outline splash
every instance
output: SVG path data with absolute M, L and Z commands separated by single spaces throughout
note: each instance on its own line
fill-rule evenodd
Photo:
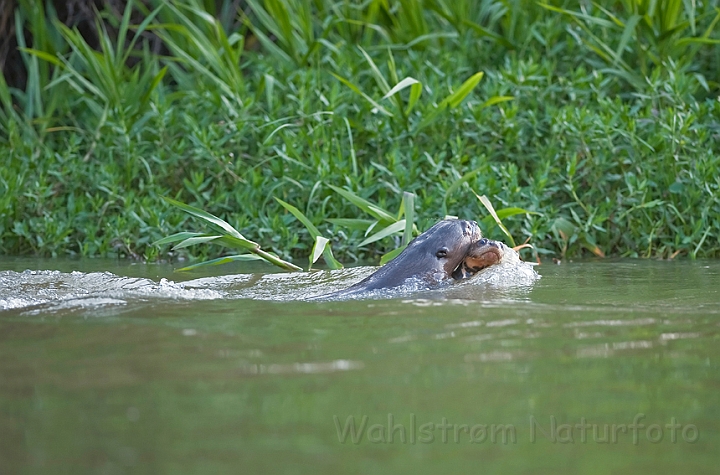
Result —
M 183 282 L 161 279 L 157 281 L 145 278 L 122 277 L 108 272 L 65 272 L 43 270 L 18 272 L 0 271 L 0 311 L 16 310 L 24 314 L 31 314 L 120 308 L 130 304 L 224 299 L 242 299 L 288 301 L 303 301 L 346 288 L 372 274 L 378 268 L 363 266 L 333 271 L 320 271 L 301 273 L 242 274 L 200 278 Z M 441 286 L 430 294 L 426 284 L 418 280 L 409 279 L 398 287 L 371 291 L 351 298 L 372 299 L 403 298 L 427 294 L 432 298 L 461 298 L 475 299 L 482 298 L 482 291 L 494 288 L 523 288 L 540 278 L 531 265 L 521 262 L 514 251 L 508 249 L 501 263 L 484 270 L 463 282 Z
M 77 271 L 68 273 L 44 270 L 38 271 L 27 270 L 23 272 L 5 271 L 0 272 L 0 310 L 6 310 L 37 307 L 38 312 L 45 306 L 51 305 L 56 309 L 86 308 L 125 305 L 131 300 L 155 300 L 159 299 L 186 300 L 202 300 L 222 298 L 223 293 L 210 289 L 186 289 L 183 284 L 162 279 L 158 282 L 142 278 L 123 277 L 107 272 L 82 273 Z

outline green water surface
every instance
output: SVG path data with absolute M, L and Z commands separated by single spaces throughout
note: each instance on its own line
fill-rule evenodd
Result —
M 720 462 L 720 261 L 671 262 L 605 260 L 538 267 L 543 277 L 532 288 L 483 293 L 480 300 L 407 299 L 341 302 L 275 302 L 233 299 L 135 302 L 96 312 L 0 312 L 0 474 L 221 474 L 524 473 L 541 474 L 718 473 Z M 119 275 L 178 278 L 168 267 L 119 264 L 109 261 L 32 261 L 0 260 L 0 270 L 50 269 L 90 271 L 107 270 Z M 343 432 L 350 420 L 355 422 L 355 435 Z

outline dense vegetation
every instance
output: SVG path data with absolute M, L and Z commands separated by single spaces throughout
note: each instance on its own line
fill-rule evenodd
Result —
M 397 245 L 390 237 L 359 248 L 365 232 L 327 220 L 333 218 L 372 218 L 329 186 L 345 189 L 395 213 L 401 206 L 404 192 L 412 192 L 419 230 L 447 214 L 478 220 L 487 214 L 473 192 L 488 196 L 496 208 L 516 206 L 535 212 L 504 219 L 518 244 L 528 239 L 541 254 L 573 257 L 588 255 L 717 257 L 720 253 L 720 102 L 720 54 L 717 1 L 604 0 L 599 2 L 506 0 L 247 0 L 237 9 L 234 2 L 164 2 L 156 0 L 98 12 L 97 44 L 55 19 L 54 10 L 31 0 L 21 0 L 13 16 L 22 60 L 27 79 L 22 85 L 0 82 L 0 252 L 10 254 L 157 257 L 162 250 L 149 244 L 164 236 L 196 226 L 161 197 L 170 197 L 216 214 L 265 248 L 287 257 L 307 256 L 314 241 L 305 227 L 273 197 L 297 207 L 329 238 L 341 260 L 372 257 Z M 458 89 L 478 72 L 485 74 L 460 102 Z M 504 237 L 493 224 L 483 230 L 491 237 Z M 193 251 L 210 255 L 223 249 L 204 246 Z

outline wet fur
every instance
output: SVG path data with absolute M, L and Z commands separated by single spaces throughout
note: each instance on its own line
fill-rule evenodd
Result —
M 400 255 L 371 275 L 359 282 L 344 290 L 320 297 L 340 297 L 361 292 L 390 288 L 400 286 L 409 278 L 416 278 L 424 280 L 430 286 L 437 284 L 441 281 L 449 278 L 462 262 L 471 245 L 481 237 L 480 231 L 475 221 L 455 220 L 444 220 L 439 222 L 409 243 L 407 247 Z M 447 255 L 443 258 L 437 258 L 437 252 L 443 248 L 447 249 Z

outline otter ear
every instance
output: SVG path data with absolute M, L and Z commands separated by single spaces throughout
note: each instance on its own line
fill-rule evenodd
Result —
M 447 255 L 449 251 L 448 250 L 446 247 L 442 247 L 436 251 L 436 257 L 440 259 L 441 258 L 445 258 Z

